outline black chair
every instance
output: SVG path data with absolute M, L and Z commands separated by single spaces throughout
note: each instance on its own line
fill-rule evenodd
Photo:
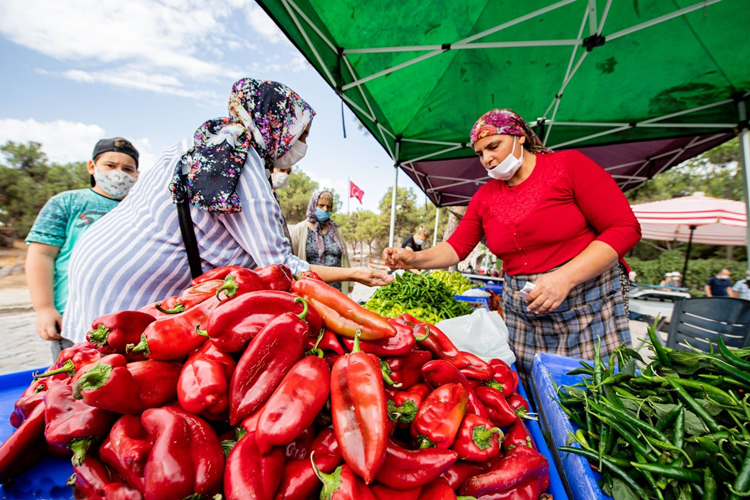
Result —
M 667 346 L 674 349 L 689 350 L 682 342 L 688 342 L 692 347 L 705 352 L 710 352 L 709 341 L 713 344 L 715 349 L 717 338 L 721 336 L 726 345 L 731 348 L 738 348 L 750 346 L 750 301 L 738 298 L 720 297 L 693 298 L 676 301 L 668 332 Z

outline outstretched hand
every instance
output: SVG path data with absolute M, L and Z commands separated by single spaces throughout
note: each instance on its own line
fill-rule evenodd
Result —
M 416 259 L 416 253 L 410 250 L 399 248 L 389 247 L 384 250 L 383 257 L 386 265 L 392 269 L 410 269 L 414 268 L 414 263 Z
M 355 281 L 367 286 L 383 286 L 389 284 L 394 278 L 393 276 L 383 272 L 368 268 L 356 268 L 354 277 Z

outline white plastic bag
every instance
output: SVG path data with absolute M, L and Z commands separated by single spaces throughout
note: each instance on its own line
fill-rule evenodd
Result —
M 476 355 L 486 361 L 495 358 L 501 359 L 509 365 L 515 362 L 516 358 L 508 343 L 508 329 L 503 320 L 497 312 L 490 312 L 483 308 L 478 308 L 472 314 L 442 321 L 435 325 L 447 335 L 459 350 L 466 351 Z

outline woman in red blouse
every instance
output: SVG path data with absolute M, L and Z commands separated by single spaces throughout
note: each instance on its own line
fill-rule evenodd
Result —
M 621 258 L 640 240 L 640 227 L 624 195 L 610 175 L 582 153 L 575 151 L 553 152 L 543 146 L 529 126 L 513 110 L 495 109 L 482 116 L 470 131 L 472 146 L 492 179 L 480 188 L 469 204 L 466 214 L 455 232 L 448 240 L 426 251 L 415 253 L 388 247 L 383 255 L 389 267 L 429 269 L 452 266 L 465 259 L 484 235 L 489 249 L 502 260 L 506 272 L 503 305 L 512 347 L 519 361 L 518 369 L 530 374 L 534 353 L 547 352 L 593 359 L 595 344 L 601 339 L 601 354 L 606 356 L 622 342 L 631 343 L 626 307 L 627 283 Z M 520 292 L 528 282 L 535 285 L 525 298 Z

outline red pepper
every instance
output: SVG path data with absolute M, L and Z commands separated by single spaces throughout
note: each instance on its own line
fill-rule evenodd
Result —
M 420 347 L 428 350 L 438 357 L 450 362 L 460 369 L 470 365 L 469 361 L 456 347 L 448 337 L 443 332 L 433 325 L 420 321 L 413 317 L 407 314 L 403 314 L 397 318 L 397 320 L 412 328 L 414 332 L 415 337 L 422 338 L 426 333 L 430 334 L 423 340 L 419 341 Z
M 41 379 L 55 376 L 59 374 L 66 374 L 69 383 L 69 378 L 80 373 L 100 360 L 101 356 L 98 350 L 86 342 L 82 342 L 62 350 L 55 363 L 49 369 L 42 373 L 35 372 L 33 375 L 35 381 Z M 65 380 L 65 376 L 60 379 Z
M 149 360 L 127 363 L 123 355 L 115 354 L 102 358 L 100 362 L 81 375 L 74 385 L 74 398 L 83 400 L 88 405 L 117 413 L 130 414 L 140 414 L 146 409 L 161 406 L 174 400 L 178 395 L 176 385 L 182 366 L 176 363 Z
M 118 474 L 97 458 L 90 454 L 79 464 L 73 464 L 73 474 L 69 479 L 67 483 L 73 490 L 76 499 L 105 499 L 105 488 L 110 484 L 123 481 Z
M 517 418 L 515 422 L 508 431 L 503 442 L 503 446 L 506 452 L 506 453 L 511 451 L 517 447 L 527 447 L 535 449 L 533 442 L 527 427 L 521 419 Z
M 530 411 L 530 407 L 528 401 L 524 397 L 517 393 L 516 393 L 506 398 L 506 399 L 511 408 L 513 408 L 516 414 L 519 418 L 536 420 L 536 418 L 531 416 Z
M 177 395 L 180 406 L 185 410 L 212 420 L 226 420 L 228 416 L 229 382 L 234 371 L 236 363 L 230 354 L 220 352 L 211 342 L 207 342 L 190 356 L 183 367 L 177 382 Z
M 266 402 L 287 373 L 304 354 L 307 338 L 311 332 L 305 318 L 308 312 L 307 303 L 302 299 L 296 299 L 302 302 L 304 309 L 297 317 L 291 313 L 285 313 L 275 318 L 260 332 L 240 358 L 230 383 L 230 423 L 234 425 L 255 412 Z
M 265 405 L 259 418 L 256 431 L 256 442 L 261 453 L 266 455 L 275 445 L 286 445 L 303 433 L 314 421 L 317 415 L 323 408 L 330 394 L 330 370 L 325 360 L 316 356 L 307 356 L 295 364 L 285 376 Z
M 146 430 L 153 445 L 145 467 L 143 495 L 146 500 L 167 499 L 182 499 L 191 495 L 212 496 L 220 491 L 224 467 L 224 454 L 215 432 L 205 421 L 174 406 L 146 410 L 141 417 L 141 422 Z
M 173 296 L 158 302 L 149 304 L 138 309 L 138 313 L 139 312 L 145 313 L 152 316 L 157 319 L 172 316 L 173 314 L 161 312 L 157 307 L 158 304 L 160 308 L 162 303 L 173 303 L 177 300 L 179 296 Z
M 44 403 L 36 406 L 20 426 L 0 446 L 0 482 L 5 482 L 10 478 L 20 474 L 31 468 L 37 461 L 43 457 L 45 452 L 44 439 Z
M 357 482 L 357 478 L 351 468 L 346 464 L 340 466 L 331 474 L 327 474 L 319 471 L 314 461 L 314 453 L 311 457 L 311 462 L 317 478 L 323 483 L 323 488 L 320 495 L 320 500 L 359 500 L 361 497 Z
M 388 337 L 378 340 L 361 340 L 360 347 L 363 352 L 371 353 L 381 357 L 390 356 L 407 356 L 413 351 L 416 343 L 412 330 L 404 325 L 389 319 L 388 321 L 395 329 L 396 335 L 392 337 Z M 349 350 L 353 349 L 354 340 L 343 336 L 342 341 L 345 347 Z
M 438 478 L 441 474 L 455 463 L 458 458 L 456 452 L 450 450 L 435 448 L 416 450 L 405 449 L 390 440 L 389 442 L 384 463 L 376 477 L 378 482 L 395 489 L 404 490 L 423 486 Z
M 31 413 L 37 405 L 43 402 L 45 391 L 23 397 L 23 396 L 14 404 L 14 410 L 8 418 L 13 428 L 18 428 Z
M 310 350 L 318 349 L 324 352 L 332 352 L 339 355 L 346 354 L 336 335 L 328 330 L 322 329 L 317 339 L 313 337 L 308 337 L 307 349 Z
M 406 390 L 400 391 L 390 391 L 390 397 L 387 403 L 389 419 L 393 422 L 398 423 L 400 428 L 407 428 L 413 421 L 419 408 L 423 402 L 429 395 L 432 392 L 430 387 L 425 383 L 421 383 L 413 386 Z
M 304 432 L 284 447 L 284 453 L 287 461 L 301 460 L 305 460 L 308 458 L 312 448 L 311 448 L 313 441 L 316 437 L 316 430 L 315 425 L 311 425 L 303 431 Z
M 436 387 L 448 383 L 459 383 L 466 390 L 468 398 L 468 403 L 467 412 L 478 415 L 484 418 L 488 417 L 489 413 L 477 396 L 474 389 L 460 370 L 452 364 L 444 360 L 431 360 L 422 367 L 422 374 L 425 380 Z
M 456 500 L 456 495 L 453 488 L 444 480 L 441 478 L 425 486 L 422 490 L 419 500 Z
M 222 304 L 209 316 L 203 327 L 213 343 L 220 350 L 224 352 L 238 352 L 243 351 L 252 339 L 273 319 L 286 313 L 300 314 L 304 308 L 297 300 L 298 296 L 282 291 L 256 291 L 244 295 Z M 322 319 L 316 310 L 310 306 L 306 319 L 312 332 L 318 333 L 322 327 Z
M 250 433 L 239 439 L 227 458 L 226 469 L 224 476 L 224 494 L 227 500 L 259 499 L 258 500 L 272 499 L 280 483 L 285 460 L 282 448 L 278 447 L 273 449 L 270 454 L 264 456 L 259 451 L 256 442 L 254 433 Z
M 418 500 L 422 491 L 422 487 L 419 487 L 406 490 L 398 490 L 377 484 L 373 484 L 370 488 L 376 500 Z
M 147 358 L 158 360 L 181 360 L 186 358 L 188 354 L 203 345 L 207 338 L 197 332 L 198 325 L 206 320 L 211 311 L 219 304 L 219 300 L 214 297 L 183 313 L 159 319 L 149 325 L 141 336 L 141 341 L 137 345 L 127 344 L 126 353 L 144 353 Z
M 309 278 L 303 278 L 296 281 L 292 286 L 292 291 L 299 296 L 304 298 L 320 313 L 326 328 L 339 335 L 353 338 L 357 332 L 361 332 L 361 340 L 377 340 L 396 336 L 396 329 L 386 320 L 377 314 L 364 308 L 341 292 L 321 281 Z
M 460 491 L 462 495 L 472 495 L 478 497 L 485 495 L 499 493 L 522 487 L 524 483 L 530 479 L 537 479 L 546 476 L 548 481 L 549 464 L 546 458 L 531 448 L 523 447 L 517 447 L 512 453 L 501 459 L 491 471 L 468 479 L 462 486 Z
M 359 349 L 359 336 L 357 335 L 352 353 L 339 358 L 334 365 L 331 376 L 331 410 L 334 430 L 341 449 L 342 455 L 348 466 L 368 484 L 372 482 L 382 465 L 385 458 L 388 437 L 387 426 L 387 406 L 380 365 Z
M 231 271 L 224 279 L 224 284 L 219 287 L 216 291 L 216 297 L 221 299 L 221 293 L 226 297 L 233 298 L 245 294 L 266 289 L 266 285 L 257 274 L 253 270 L 242 268 Z
M 457 490 L 460 488 L 464 481 L 473 476 L 481 474 L 490 470 L 490 467 L 485 463 L 475 463 L 459 460 L 443 473 L 440 477 L 443 480 L 450 486 L 452 490 Z
M 127 344 L 137 344 L 148 325 L 157 320 L 154 316 L 138 311 L 122 311 L 102 316 L 93 321 L 91 330 L 86 335 L 88 342 L 104 355 L 117 353 L 126 355 L 127 359 L 132 361 L 146 359 L 142 353 L 126 353 Z
M 495 425 L 502 427 L 506 427 L 512 424 L 518 418 L 514 411 L 509 405 L 503 396 L 501 392 L 491 387 L 481 386 L 475 389 L 476 395 L 489 411 L 490 418 Z
M 309 271 L 304 271 L 293 276 L 298 280 L 304 278 L 315 279 L 313 280 L 323 281 L 321 277 L 316 273 L 314 271 L 308 270 Z
M 105 500 L 143 500 L 143 497 L 140 492 L 126 484 L 120 483 L 111 483 L 105 487 L 104 490 Z
M 542 494 L 549 486 L 549 475 L 547 474 L 537 478 L 532 477 L 516 486 L 505 491 L 501 492 L 482 495 L 479 500 L 545 500 L 552 497 Z
M 35 377 L 30 385 L 16 402 L 14 406 L 14 410 L 9 417 L 9 421 L 14 428 L 18 428 L 29 415 L 36 406 L 43 401 L 45 391 L 54 386 L 70 384 L 72 380 L 68 367 L 73 366 L 73 362 L 69 360 L 68 365 L 59 371 L 53 370 L 57 373 L 48 376 L 46 371 L 42 376 L 35 374 Z
M 466 390 L 459 384 L 451 383 L 440 386 L 430 394 L 419 409 L 414 421 L 411 425 L 411 434 L 417 441 L 420 448 L 434 446 L 447 450 L 453 443 L 462 421 L 466 412 L 468 397 Z
M 206 281 L 188 288 L 181 292 L 179 296 L 169 298 L 154 304 L 153 307 L 163 315 L 169 315 L 178 314 L 190 309 L 215 296 L 220 287 L 224 286 L 224 281 L 219 278 L 214 280 Z
M 462 353 L 469 362 L 469 366 L 461 368 L 461 372 L 469 379 L 484 381 L 488 381 L 492 379 L 494 371 L 492 367 L 486 362 L 477 356 L 471 353 L 462 351 Z
M 256 270 L 257 275 L 264 283 L 267 289 L 287 292 L 290 291 L 294 278 L 289 268 L 280 264 L 272 264 Z
M 509 365 L 499 359 L 491 359 L 490 364 L 494 371 L 493 380 L 498 383 L 501 387 L 494 386 L 495 388 L 501 391 L 504 397 L 509 397 L 517 391 L 518 383 L 518 376 L 516 372 L 511 369 Z
M 144 488 L 144 477 L 146 464 L 153 446 L 148 434 L 142 424 L 139 416 L 133 415 L 125 415 L 115 422 L 109 435 L 99 449 L 99 453 L 101 460 L 116 470 L 126 481 L 130 485 L 142 493 Z
M 385 358 L 384 360 L 389 366 L 391 370 L 390 376 L 394 382 L 401 384 L 400 389 L 406 389 L 423 381 L 421 370 L 426 363 L 432 359 L 432 355 L 429 351 L 415 350 L 407 356 L 401 357 Z
M 276 494 L 276 500 L 308 500 L 320 487 L 320 483 L 314 471 L 309 456 L 313 454 L 316 466 L 322 473 L 330 473 L 341 463 L 341 453 L 333 431 L 330 427 L 322 430 L 312 443 L 310 451 L 303 460 L 290 460 L 285 464 L 280 485 Z
M 244 269 L 240 266 L 230 266 L 218 267 L 206 272 L 192 280 L 190 284 L 192 286 L 194 286 L 207 281 L 216 280 L 223 280 L 231 272 L 237 270 Z
M 44 393 L 45 409 L 44 418 L 46 423 L 45 428 L 45 438 L 52 452 L 60 456 L 69 456 L 72 450 L 74 465 L 82 463 L 92 442 L 106 437 L 118 416 L 113 413 L 90 406 L 82 401 L 73 398 L 73 386 L 63 385 L 54 387 Z
M 490 421 L 473 414 L 467 414 L 464 419 L 459 430 L 456 440 L 451 449 L 457 453 L 460 459 L 473 462 L 484 462 L 499 454 L 500 450 L 500 442 L 503 437 L 503 431 L 497 427 L 494 427 Z

